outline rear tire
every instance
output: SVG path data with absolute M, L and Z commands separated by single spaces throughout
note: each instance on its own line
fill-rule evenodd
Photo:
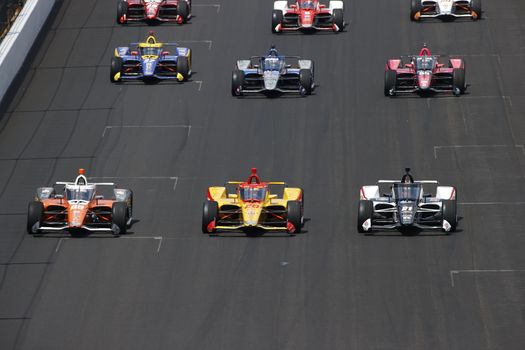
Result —
M 422 9 L 421 4 L 421 0 L 412 0 L 411 2 L 411 6 L 410 19 L 413 21 L 419 21 L 419 18 L 416 18 L 418 14 L 419 13 L 420 13 Z
M 123 20 L 121 20 L 123 16 L 127 15 L 128 9 L 128 3 L 124 1 L 120 0 L 117 4 L 117 11 L 116 20 L 118 24 L 126 24 L 127 22 L 127 20 L 121 21 Z
M 118 227 L 119 233 L 114 235 L 121 235 L 126 234 L 127 230 L 128 212 L 128 207 L 127 203 L 123 202 L 114 202 L 112 208 L 112 223 Z
M 271 27 L 272 33 L 278 33 L 275 28 L 280 24 L 282 24 L 283 18 L 283 12 L 280 10 L 273 10 L 272 15 L 272 29 Z
M 288 201 L 287 204 L 287 222 L 292 224 L 294 226 L 295 230 L 294 232 L 288 232 L 291 233 L 300 233 L 302 228 L 302 210 L 301 201 Z
M 373 202 L 369 200 L 360 200 L 358 206 L 358 215 L 357 228 L 359 233 L 371 234 L 371 230 L 367 231 L 364 230 L 362 225 L 364 224 L 366 220 L 371 219 L 373 214 Z
M 464 94 L 467 88 L 465 80 L 465 69 L 463 68 L 458 68 L 453 70 L 453 87 L 459 89 L 459 90 L 461 94 Z
M 391 97 L 395 95 L 395 90 L 397 78 L 397 74 L 396 71 L 390 70 L 386 70 L 385 73 L 384 91 L 384 95 L 387 96 Z M 390 91 L 394 91 L 393 93 Z
M 299 74 L 300 84 L 302 88 L 304 88 L 306 95 L 310 95 L 312 93 L 313 89 L 313 75 L 311 70 L 307 69 L 301 69 Z
M 42 202 L 38 201 L 33 201 L 28 204 L 27 225 L 27 233 L 29 234 L 33 234 L 32 228 L 36 223 L 41 221 L 44 208 Z
M 446 233 L 449 234 L 455 231 L 457 226 L 457 204 L 455 200 L 443 200 L 442 203 L 442 211 L 443 219 L 447 221 L 451 226 L 451 227 L 450 231 Z
M 111 58 L 110 75 L 110 81 L 114 83 L 121 81 L 120 76 L 118 79 L 114 79 L 117 74 L 122 72 L 122 58 L 118 57 L 113 57 Z
M 232 72 L 232 77 L 231 92 L 233 96 L 242 96 L 242 88 L 244 81 L 244 72 L 240 70 L 236 70 Z
M 208 225 L 212 222 L 216 220 L 218 215 L 218 204 L 216 201 L 212 201 L 206 200 L 203 205 L 202 224 L 202 233 L 207 234 L 209 234 L 215 232 L 215 229 L 211 232 L 208 231 Z
M 477 16 L 476 18 L 472 18 L 473 20 L 477 20 L 482 18 L 482 5 L 481 0 L 471 0 L 470 6 L 471 12 L 475 12 Z
M 180 73 L 183 77 L 183 81 L 187 81 L 189 79 L 190 75 L 190 65 L 189 58 L 185 56 L 179 56 L 177 59 L 177 73 Z M 181 3 L 185 3 L 183 0 Z
M 190 12 L 188 4 L 185 0 L 180 0 L 177 6 L 177 13 L 182 19 L 182 23 L 187 23 L 189 16 Z
M 337 32 L 342 32 L 344 28 L 344 14 L 342 9 L 334 9 L 333 12 L 333 24 L 335 24 L 338 28 Z

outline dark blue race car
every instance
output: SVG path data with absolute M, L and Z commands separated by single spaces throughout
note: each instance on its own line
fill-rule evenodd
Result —
M 111 65 L 110 80 L 113 82 L 119 82 L 129 80 L 176 80 L 180 82 L 188 80 L 191 74 L 191 49 L 180 47 L 175 43 L 159 43 L 151 32 L 145 42 L 130 44 L 130 47 L 116 47 L 114 56 L 111 60 Z M 166 47 L 174 47 L 173 52 L 167 51 Z

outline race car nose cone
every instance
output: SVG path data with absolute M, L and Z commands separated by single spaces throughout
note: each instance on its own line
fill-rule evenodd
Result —
M 425 90 L 429 88 L 430 86 L 431 79 L 431 75 L 424 74 L 418 76 L 418 82 L 419 88 Z

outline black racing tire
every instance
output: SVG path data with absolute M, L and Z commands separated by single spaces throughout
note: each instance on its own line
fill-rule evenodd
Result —
M 385 71 L 384 86 L 384 95 L 387 96 L 392 96 L 390 91 L 396 87 L 397 75 L 396 71 L 389 69 Z
M 471 12 L 475 12 L 476 13 L 476 17 L 472 17 L 473 20 L 477 20 L 482 18 L 482 1 L 480 0 L 471 0 L 470 5 Z
M 447 221 L 451 226 L 450 232 L 446 232 L 449 234 L 455 231 L 457 226 L 457 204 L 455 200 L 443 200 L 442 203 L 442 213 L 443 219 Z
M 128 221 L 130 220 L 128 219 L 133 217 L 133 191 L 129 190 L 130 192 L 130 194 L 128 206 L 128 218 L 127 216 Z M 132 224 L 132 222 L 127 223 L 127 228 L 130 228 Z
M 461 94 L 464 94 L 467 88 L 466 82 L 465 79 L 465 68 L 455 68 L 457 69 L 453 69 L 453 84 L 454 88 L 458 88 Z
M 282 24 L 283 18 L 283 12 L 280 10 L 273 10 L 272 15 L 272 29 L 271 27 L 272 33 L 279 33 L 274 29 L 278 26 L 276 25 Z
M 419 21 L 419 19 L 415 17 L 420 11 L 421 13 L 422 8 L 421 4 L 421 0 L 411 0 L 411 4 L 410 19 L 413 21 Z
M 123 21 L 121 21 L 122 16 L 127 15 L 128 11 L 128 4 L 126 1 L 120 0 L 119 0 L 117 4 L 117 9 L 116 22 L 119 24 L 126 24 L 127 22 L 127 20 Z
M 29 202 L 28 206 L 27 221 L 27 233 L 29 234 L 33 234 L 32 229 L 33 227 L 36 223 L 41 221 L 44 209 L 42 202 L 38 201 L 31 201 L 33 202 Z
M 180 0 L 177 6 L 177 13 L 182 19 L 182 23 L 187 23 L 188 19 L 189 19 L 190 11 L 188 3 L 184 0 Z
M 208 225 L 212 222 L 217 219 L 218 213 L 219 213 L 218 202 L 214 201 L 212 201 L 206 200 L 203 205 L 202 222 L 202 233 L 207 234 L 209 234 L 215 232 L 215 229 L 211 232 L 208 231 Z
M 234 70 L 232 73 L 232 77 L 231 90 L 232 96 L 242 96 L 242 87 L 244 83 L 244 72 L 241 70 Z
M 311 70 L 309 69 L 301 69 L 299 73 L 299 78 L 301 87 L 305 89 L 306 93 L 306 95 L 310 95 L 312 93 L 313 89 L 313 75 Z
M 186 56 L 179 56 L 177 59 L 177 73 L 180 73 L 183 77 L 183 81 L 187 81 L 190 77 L 190 62 L 188 57 Z
M 118 57 L 112 57 L 111 59 L 110 72 L 110 81 L 115 83 L 121 81 L 121 79 L 115 79 L 115 75 L 122 72 L 122 58 Z
M 302 225 L 303 221 L 302 216 L 302 208 L 301 201 L 293 200 L 295 201 L 288 201 L 287 204 L 287 222 L 291 223 L 294 227 L 295 231 L 289 233 L 301 233 Z
M 332 19 L 333 17 L 333 22 L 338 28 L 338 32 L 342 32 L 344 28 L 344 14 L 342 9 L 334 9 L 333 12 Z
M 126 234 L 127 230 L 128 212 L 128 207 L 127 203 L 123 202 L 114 202 L 112 206 L 112 223 L 118 227 L 120 235 Z
M 358 206 L 358 212 L 357 229 L 359 233 L 371 234 L 370 233 L 370 229 L 369 231 L 365 231 L 362 226 L 365 222 L 367 220 L 372 218 L 373 212 L 373 202 L 369 200 L 360 200 Z

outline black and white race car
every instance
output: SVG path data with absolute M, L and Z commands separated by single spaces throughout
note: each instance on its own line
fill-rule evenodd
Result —
M 441 19 L 463 17 L 470 18 L 474 20 L 480 19 L 482 16 L 482 9 L 481 0 L 411 0 L 411 11 L 410 16 L 411 20 L 416 21 L 426 18 L 443 18 Z
M 358 207 L 358 217 L 357 228 L 360 233 L 370 234 L 374 230 L 385 230 L 396 229 L 402 231 L 413 229 L 420 229 L 441 230 L 449 234 L 456 229 L 458 221 L 457 217 L 456 188 L 452 186 L 439 186 L 436 180 L 414 181 L 407 167 L 406 172 L 401 181 L 389 180 L 379 180 L 377 185 L 367 186 L 362 186 L 360 190 L 360 199 Z M 436 187 L 435 194 L 427 193 L 424 188 L 425 185 L 429 186 L 433 185 Z M 390 185 L 390 193 L 380 193 L 380 186 Z

